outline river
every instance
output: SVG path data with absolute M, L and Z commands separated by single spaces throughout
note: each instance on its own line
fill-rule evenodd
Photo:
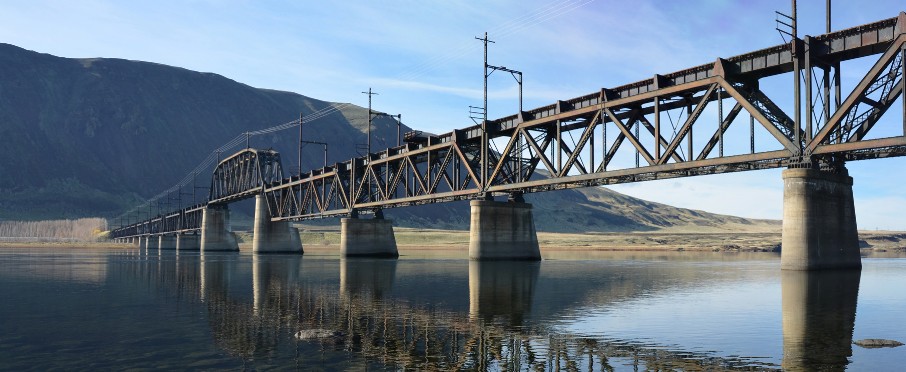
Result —
M 779 255 L 768 253 L 608 253 L 547 255 L 543 262 L 472 262 L 460 258 L 422 254 L 403 255 L 399 260 L 341 259 L 333 255 L 294 256 L 75 248 L 0 248 L 0 370 L 247 369 L 356 370 L 568 370 L 591 371 L 678 370 L 821 370 L 894 371 L 906 364 L 906 346 L 891 348 L 863 348 L 852 341 L 876 337 L 906 342 L 906 258 L 864 258 L 861 272 L 804 273 L 779 271 Z

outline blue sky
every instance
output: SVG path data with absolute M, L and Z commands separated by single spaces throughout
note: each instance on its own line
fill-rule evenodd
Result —
M 653 1 L 566 0 L 554 1 L 202 1 L 30 1 L 0 3 L 0 40 L 32 50 L 67 57 L 111 57 L 155 62 L 218 74 L 255 87 L 292 91 L 323 100 L 367 105 L 367 97 L 360 92 L 371 87 L 380 94 L 373 99 L 376 110 L 402 114 L 404 122 L 413 127 L 439 133 L 470 125 L 468 105 L 482 105 L 482 44 L 473 38 L 487 32 L 496 43 L 490 46 L 489 63 L 522 71 L 525 77 L 525 108 L 532 108 L 616 86 L 781 43 L 780 35 L 774 30 L 775 9 L 789 13 L 791 1 Z M 642 198 L 678 206 L 749 217 L 780 218 L 782 211 L 782 183 L 779 169 L 615 186 L 615 190 Z M 848 168 L 855 179 L 856 206 L 860 229 L 906 229 L 906 193 L 900 186 L 906 159 L 890 159 L 851 163 Z M 906 8 L 898 1 L 834 1 L 833 29 L 849 27 L 895 16 Z M 517 89 L 513 78 L 497 73 L 489 81 L 489 118 L 513 114 L 517 107 Z M 799 1 L 800 34 L 824 33 L 824 1 Z M 850 73 L 844 65 L 844 95 L 862 73 L 857 62 Z M 892 111 L 886 116 L 900 121 L 900 112 Z M 260 123 L 263 128 L 279 123 Z

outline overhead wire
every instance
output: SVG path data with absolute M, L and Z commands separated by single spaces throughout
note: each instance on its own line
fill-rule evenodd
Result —
M 522 16 L 509 20 L 489 29 L 488 32 L 498 38 L 503 38 L 521 30 L 567 13 L 596 0 L 567 0 L 557 3 L 549 4 L 540 8 L 534 12 L 528 13 Z M 432 69 L 438 67 L 455 58 L 464 55 L 466 51 L 478 48 L 478 45 L 470 41 L 468 42 L 463 42 L 446 53 L 429 59 L 422 63 L 412 68 L 406 73 L 399 76 L 400 80 L 412 80 L 423 75 Z
M 295 127 L 299 125 L 299 120 L 295 120 L 262 129 L 246 132 L 238 135 L 223 145 L 214 150 L 188 174 L 175 185 L 146 200 L 137 206 L 136 206 L 116 217 L 116 219 L 120 219 L 137 212 L 144 207 L 153 205 L 153 203 L 174 192 L 176 192 L 189 184 L 195 177 L 214 163 L 217 156 L 239 145 L 249 136 L 253 136 L 273 133 Z M 344 107 L 350 105 L 349 103 L 340 103 L 331 105 L 304 117 L 305 123 L 309 123 L 323 118 L 338 111 Z
M 239 135 L 213 151 L 197 166 L 178 183 L 117 217 L 119 219 L 134 213 L 143 207 L 148 206 L 175 191 L 181 190 L 199 174 L 213 164 L 216 156 L 241 144 L 243 140 L 251 136 L 268 134 L 288 129 L 300 125 L 296 119 L 288 122 L 264 129 L 246 132 Z M 596 0 L 567 0 L 557 3 L 546 5 L 531 13 L 510 20 L 490 29 L 500 39 L 529 27 L 570 12 Z M 409 70 L 407 74 L 400 76 L 404 80 L 410 80 L 420 76 L 438 66 L 470 49 L 476 48 L 473 43 L 463 43 L 457 48 L 446 54 L 430 59 L 418 66 Z M 304 117 L 305 123 L 309 123 L 323 118 L 339 111 L 351 103 L 339 103 L 328 106 Z

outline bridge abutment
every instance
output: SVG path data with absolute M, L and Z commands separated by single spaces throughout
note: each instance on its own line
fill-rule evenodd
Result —
M 395 258 L 399 256 L 396 242 L 391 220 L 381 218 L 363 219 L 352 217 L 350 218 L 341 218 L 341 231 L 340 244 L 341 256 L 346 257 L 384 257 Z
M 859 269 L 861 264 L 852 188 L 853 181 L 843 168 L 842 173 L 837 173 L 810 168 L 791 168 L 783 171 L 784 189 L 784 197 L 781 258 L 781 269 L 786 270 Z
M 505 202 L 482 200 L 474 200 L 470 202 L 471 210 L 469 258 L 473 260 L 540 260 L 541 256 L 532 213 L 532 205 L 528 203 L 511 201 Z
M 200 251 L 239 251 L 238 244 L 230 229 L 229 210 L 225 205 L 209 205 L 204 208 L 203 212 L 201 228 Z
M 253 252 L 258 253 L 303 253 L 303 248 L 297 230 L 290 226 L 290 222 L 286 221 L 273 222 L 271 218 L 266 199 L 264 195 L 257 195 L 253 231 Z

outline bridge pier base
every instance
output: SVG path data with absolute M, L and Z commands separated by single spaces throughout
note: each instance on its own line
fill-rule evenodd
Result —
M 145 237 L 140 236 L 135 238 L 137 242 L 138 247 L 140 250 L 144 250 L 147 249 L 147 241 Z
M 861 269 L 861 264 L 852 188 L 853 181 L 843 168 L 842 173 L 835 173 L 808 168 L 795 168 L 783 171 L 784 193 L 781 258 L 781 269 L 788 270 Z
M 342 257 L 378 257 L 397 258 L 399 255 L 391 220 L 380 218 L 367 219 L 351 218 L 341 218 L 341 227 L 340 248 Z
M 185 251 L 198 251 L 200 248 L 200 236 L 196 234 L 177 234 L 176 239 L 176 243 L 175 247 L 178 252 Z
M 159 236 L 158 247 L 161 250 L 177 250 L 177 239 L 176 235 L 170 235 L 164 234 Z
M 473 260 L 540 260 L 541 256 L 531 209 L 531 204 L 522 202 L 500 202 L 485 200 L 471 200 L 471 209 L 469 258 Z
M 225 206 L 221 205 L 208 205 L 203 211 L 201 228 L 200 251 L 239 251 L 238 243 L 235 238 L 230 229 L 229 209 Z
M 303 253 L 303 248 L 297 230 L 290 226 L 290 222 L 286 221 L 275 222 L 271 220 L 266 198 L 262 195 L 257 195 L 253 231 L 252 249 L 254 253 Z

